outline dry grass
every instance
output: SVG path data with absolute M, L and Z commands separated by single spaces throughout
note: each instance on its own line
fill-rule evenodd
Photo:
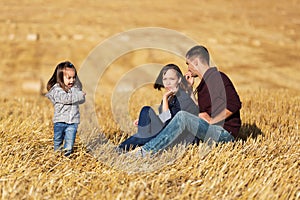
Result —
M 0 39 L 1 43 L 0 60 L 0 193 L 1 199 L 300 199 L 299 132 L 299 83 L 300 79 L 299 64 L 300 31 L 299 14 L 300 5 L 299 0 L 284 1 L 280 0 L 241 1 L 237 0 L 226 2 L 220 0 L 183 2 L 178 0 L 158 2 L 148 0 L 114 1 L 103 1 L 55 0 L 51 1 L 0 1 Z M 111 143 L 97 146 L 96 150 L 89 154 L 79 137 L 76 141 L 75 152 L 72 157 L 67 158 L 53 152 L 52 105 L 46 98 L 34 94 L 39 92 L 34 88 L 46 82 L 52 73 L 55 65 L 62 60 L 71 60 L 78 68 L 93 48 L 113 35 L 132 29 L 143 27 L 159 27 L 172 29 L 178 31 L 208 47 L 218 67 L 229 75 L 238 89 L 243 102 L 242 116 L 243 124 L 241 134 L 248 140 L 208 148 L 204 145 L 184 147 L 178 146 L 158 156 L 142 159 L 120 156 L 113 151 L 113 147 L 132 133 L 122 131 L 117 123 L 113 122 L 109 97 L 114 86 L 127 71 L 134 67 L 147 63 L 165 63 L 173 62 L 184 68 L 185 60 L 158 50 L 141 50 L 124 55 L 113 63 L 99 83 L 101 87 L 96 99 L 96 108 L 102 130 Z M 141 97 L 137 94 L 133 94 L 129 108 L 131 117 L 135 118 L 142 105 L 159 103 L 160 93 Z M 38 41 L 26 40 L 29 34 L 38 34 Z M 24 84 L 35 85 L 32 89 L 24 88 Z M 127 129 L 134 131 L 133 126 Z M 81 127 L 84 135 L 85 128 Z
M 300 98 L 299 94 L 286 90 L 269 91 L 261 90 L 255 93 L 247 91 L 241 91 L 243 105 L 242 116 L 244 124 L 242 131 L 246 136 L 251 134 L 256 138 L 249 137 L 244 143 L 240 141 L 207 149 L 204 145 L 196 146 L 190 146 L 186 149 L 181 146 L 171 149 L 157 156 L 140 159 L 133 157 L 120 156 L 112 151 L 109 145 L 100 146 L 97 151 L 93 152 L 94 156 L 86 152 L 85 148 L 78 137 L 76 142 L 75 153 L 69 158 L 53 152 L 52 135 L 52 115 L 50 102 L 44 97 L 13 98 L 9 99 L 2 98 L 0 102 L 2 109 L 0 116 L 0 141 L 1 145 L 0 160 L 1 165 L 0 180 L 0 196 L 4 199 L 192 199 L 299 199 L 300 195 L 299 186 L 300 182 L 299 161 L 300 150 L 299 125 Z M 102 121 L 103 129 L 109 128 L 106 137 L 111 138 L 112 144 L 119 139 L 121 133 L 115 135 L 119 130 L 108 124 L 111 118 L 104 116 L 98 120 Z M 105 104 L 96 104 L 98 109 L 108 108 Z M 210 151 L 205 157 L 204 151 Z M 178 154 L 178 159 L 171 157 Z

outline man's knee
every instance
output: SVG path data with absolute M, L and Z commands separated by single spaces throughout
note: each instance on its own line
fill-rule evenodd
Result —
M 181 119 L 183 119 L 189 114 L 185 111 L 180 111 L 174 116 Z
M 172 120 L 173 121 L 177 122 L 178 123 L 184 123 L 181 125 L 186 125 L 185 122 L 188 117 L 189 119 L 189 113 L 185 111 L 181 111 L 177 112 L 177 113 Z

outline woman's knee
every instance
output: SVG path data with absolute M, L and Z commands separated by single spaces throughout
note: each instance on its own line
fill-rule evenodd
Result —
M 150 124 L 151 120 L 150 113 L 151 107 L 149 106 L 144 106 L 141 110 L 139 116 L 139 121 L 138 125 L 141 126 L 145 126 Z
M 144 106 L 143 108 L 142 106 L 142 110 L 141 108 L 140 114 L 144 114 L 142 113 L 147 114 L 148 114 L 150 109 L 152 108 L 149 106 Z
M 154 114 L 156 117 L 156 114 L 154 110 L 149 106 L 145 106 L 141 109 L 140 113 L 140 117 L 141 116 L 145 117 L 146 116 L 151 118 Z

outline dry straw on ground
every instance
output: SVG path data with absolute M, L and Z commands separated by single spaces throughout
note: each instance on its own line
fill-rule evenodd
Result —
M 77 138 L 74 156 L 68 158 L 53 152 L 52 137 L 52 115 L 50 102 L 45 97 L 34 97 L 9 99 L 1 98 L 2 111 L 0 115 L 0 141 L 1 145 L 0 160 L 1 165 L 0 178 L 0 195 L 2 199 L 299 199 L 300 195 L 299 128 L 300 95 L 287 90 L 268 91 L 262 90 L 255 93 L 246 91 L 240 93 L 243 103 L 242 115 L 243 123 L 242 134 L 251 136 L 244 143 L 241 141 L 217 146 L 210 149 L 208 154 L 203 157 L 205 149 L 203 145 L 184 148 L 176 147 L 165 152 L 153 158 L 130 158 L 113 153 L 105 147 L 101 147 L 102 155 L 107 157 L 106 162 L 101 162 L 101 154 L 94 153 L 94 156 L 86 152 L 84 145 Z M 106 136 L 111 139 L 113 145 L 118 139 L 117 129 L 106 127 L 111 119 L 104 116 L 98 119 L 108 131 Z M 155 170 L 143 171 L 142 168 L 155 159 L 164 164 Z M 179 158 L 168 163 L 164 161 L 176 153 L 182 154 Z M 97 109 L 104 109 L 107 105 L 96 102 Z M 123 133 L 125 138 L 127 134 Z
M 299 68 L 300 27 L 299 15 L 300 5 L 299 0 L 276 0 L 245 1 L 233 0 L 227 2 L 219 0 L 203 1 L 171 1 L 155 2 L 151 0 L 111 1 L 80 1 L 72 0 L 34 1 L 0 1 L 0 39 L 1 43 L 0 62 L 0 195 L 1 199 L 175 199 L 300 199 L 299 126 L 300 108 L 299 83 L 300 79 Z M 110 145 L 101 145 L 90 155 L 81 140 L 77 137 L 75 152 L 71 158 L 66 158 L 53 152 L 52 105 L 45 97 L 32 95 L 44 90 L 44 84 L 50 77 L 56 64 L 61 61 L 71 60 L 78 68 L 90 51 L 102 42 L 116 34 L 139 27 L 161 27 L 175 30 L 208 47 L 219 69 L 229 75 L 239 91 L 243 104 L 242 115 L 243 125 L 241 133 L 246 140 L 210 148 L 203 146 L 176 147 L 156 157 L 141 159 L 120 156 L 111 148 L 129 136 L 130 132 L 123 132 L 117 124 L 112 122 L 109 94 L 116 83 L 131 68 L 147 63 L 165 63 L 174 62 L 181 67 L 185 67 L 185 60 L 158 50 L 137 51 L 124 55 L 114 62 L 100 82 L 101 90 L 96 98 L 96 111 L 105 136 L 110 141 Z M 129 108 L 131 117 L 135 118 L 141 106 L 159 102 L 161 95 L 154 92 L 142 99 L 134 93 Z M 179 158 L 175 160 L 171 157 L 177 154 Z M 21 99 L 15 95 L 24 95 Z

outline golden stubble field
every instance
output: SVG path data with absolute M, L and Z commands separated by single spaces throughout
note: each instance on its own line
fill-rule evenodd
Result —
M 299 129 L 300 80 L 299 63 L 300 2 L 296 0 L 288 1 L 249 1 L 245 2 L 234 0 L 225 2 L 220 0 L 206 1 L 111 1 L 24 1 L 0 1 L 0 38 L 1 42 L 0 61 L 0 104 L 2 108 L 0 115 L 0 195 L 2 199 L 300 199 Z M 53 152 L 52 105 L 41 93 L 45 92 L 44 85 L 51 75 L 57 63 L 69 59 L 80 69 L 91 51 L 102 42 L 116 34 L 136 28 L 159 27 L 177 31 L 205 46 L 210 50 L 214 63 L 232 79 L 240 95 L 243 105 L 242 114 L 243 126 L 241 132 L 242 136 L 249 136 L 245 142 L 240 141 L 207 149 L 205 145 L 173 148 L 156 157 L 139 159 L 116 155 L 109 147 L 104 145 L 92 154 L 88 153 L 79 136 L 76 141 L 75 154 L 69 159 Z M 101 130 L 109 140 L 111 145 L 115 145 L 128 136 L 130 132 L 122 131 L 113 118 L 110 106 L 113 88 L 132 68 L 149 63 L 177 63 L 185 71 L 185 60 L 163 50 L 151 49 L 141 49 L 119 57 L 107 69 L 97 84 L 95 95 L 95 107 Z M 131 117 L 135 119 L 141 106 L 158 104 L 161 94 L 159 92 L 138 89 L 131 97 L 129 107 Z M 82 128 L 80 134 L 86 134 Z

